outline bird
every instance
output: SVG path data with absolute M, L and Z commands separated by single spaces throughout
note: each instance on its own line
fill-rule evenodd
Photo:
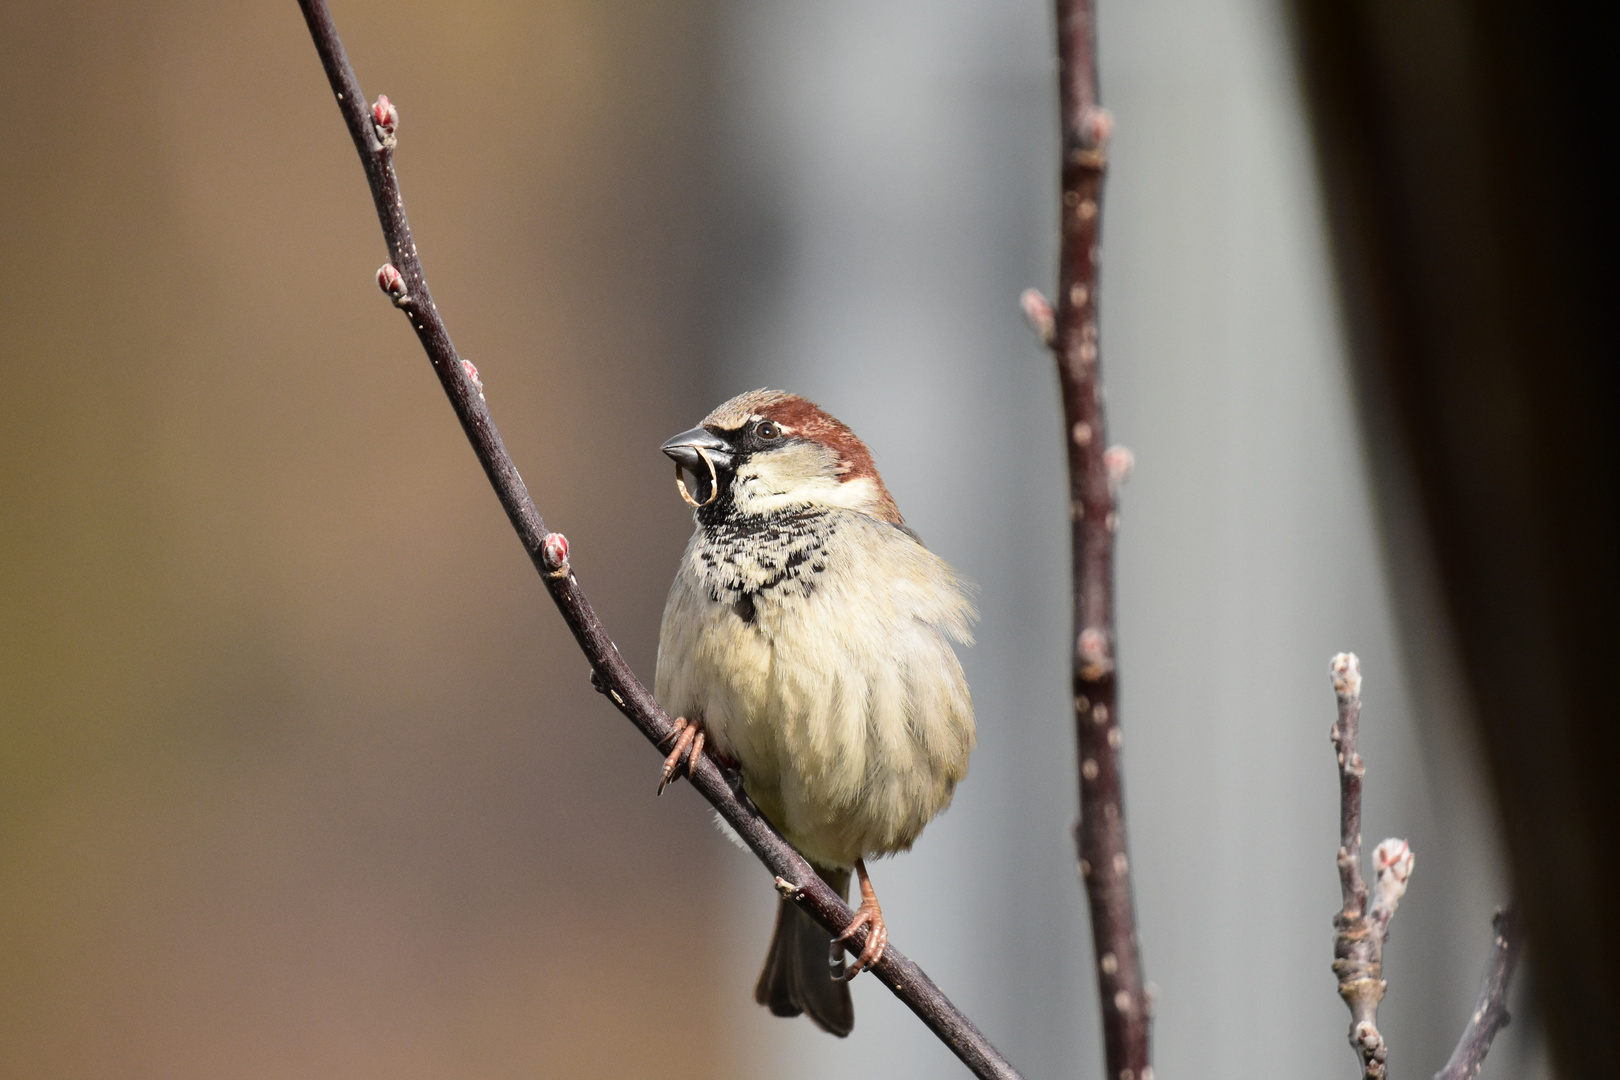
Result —
M 846 1037 L 855 1021 L 847 981 L 882 960 L 889 935 L 865 860 L 908 850 L 928 823 L 949 805 L 976 740 L 972 695 L 952 643 L 970 646 L 975 613 L 967 584 L 906 525 L 865 444 L 847 426 L 801 396 L 763 388 L 736 396 L 660 447 L 675 462 L 678 491 L 693 508 L 695 530 L 682 556 L 661 620 L 654 695 L 675 722 L 676 743 L 664 764 L 660 792 L 685 763 L 688 774 L 708 745 L 722 763 L 736 767 L 748 798 L 843 899 L 854 871 L 862 898 L 848 927 L 836 939 L 784 896 L 754 998 L 778 1017 L 805 1014 L 823 1030 Z M 869 931 L 860 953 L 846 968 L 843 946 L 864 925 Z

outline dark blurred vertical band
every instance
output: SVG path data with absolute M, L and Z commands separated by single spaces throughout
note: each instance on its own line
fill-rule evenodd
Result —
M 1380 479 L 1387 543 L 1401 548 L 1400 503 L 1415 503 L 1430 545 L 1474 700 L 1479 731 L 1493 775 L 1555 1064 L 1565 1077 L 1605 1076 L 1612 1068 L 1611 1034 L 1620 1029 L 1620 708 L 1620 529 L 1616 529 L 1620 301 L 1620 181 L 1615 80 L 1620 68 L 1614 17 L 1570 2 L 1290 0 L 1300 64 L 1314 126 L 1369 443 Z

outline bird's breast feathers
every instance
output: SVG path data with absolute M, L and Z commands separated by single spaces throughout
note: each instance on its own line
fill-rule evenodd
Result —
M 903 528 L 855 511 L 813 508 L 720 522 L 700 527 L 688 546 L 667 603 L 660 638 L 655 694 L 671 714 L 700 718 L 717 748 L 739 762 L 748 794 L 804 854 L 826 866 L 850 866 L 856 858 L 908 848 L 927 821 L 946 805 L 965 770 L 975 736 L 971 698 L 951 641 L 969 643 L 972 607 L 952 570 Z

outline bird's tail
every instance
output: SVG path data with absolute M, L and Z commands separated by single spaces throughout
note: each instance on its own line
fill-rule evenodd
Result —
M 806 1014 L 822 1029 L 842 1038 L 851 1032 L 854 1020 L 852 1002 L 847 983 L 833 979 L 830 963 L 832 936 L 793 902 L 784 898 L 779 906 L 773 937 L 755 993 L 756 1002 L 769 1008 L 774 1015 L 788 1017 Z M 850 871 L 817 868 L 818 875 L 841 897 L 847 897 Z

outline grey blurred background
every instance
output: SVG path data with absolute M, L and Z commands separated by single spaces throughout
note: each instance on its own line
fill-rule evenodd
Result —
M 656 756 L 600 699 L 484 483 L 412 337 L 371 281 L 384 253 L 359 170 L 294 4 L 88 3 L 5 5 L 0 47 L 0 359 L 12 391 L 0 398 L 0 1073 L 34 1077 L 956 1076 L 961 1068 L 879 984 L 857 981 L 857 1031 L 843 1043 L 751 1003 L 775 899 L 764 871 L 720 837 L 686 786 L 654 800 Z M 1052 370 L 1016 311 L 1017 292 L 1053 281 L 1056 123 L 1049 7 L 1037 2 L 545 3 L 337 3 L 334 10 L 365 89 L 400 103 L 402 183 L 436 296 L 550 525 L 569 534 L 581 578 L 637 670 L 651 675 L 661 601 L 689 522 L 655 446 L 732 392 L 767 383 L 812 396 L 866 438 L 911 525 L 980 587 L 979 645 L 965 654 L 982 732 L 968 782 L 912 853 L 873 867 L 894 935 L 1029 1077 L 1101 1075 L 1087 930 L 1068 831 L 1076 803 L 1069 707 L 1061 425 Z M 1261 0 L 1101 5 L 1103 99 L 1117 118 L 1104 226 L 1103 349 L 1113 435 L 1139 463 L 1123 496 L 1119 581 L 1125 768 L 1145 963 L 1158 992 L 1158 1076 L 1355 1075 L 1329 962 L 1337 818 L 1327 659 L 1344 648 L 1364 659 L 1368 837 L 1409 836 L 1420 860 L 1386 954 L 1385 1027 L 1398 1076 L 1434 1072 L 1469 1013 L 1502 879 L 1498 841 L 1431 584 L 1380 548 L 1296 80 L 1279 12 Z M 1527 999 L 1484 1075 L 1542 1072 Z

